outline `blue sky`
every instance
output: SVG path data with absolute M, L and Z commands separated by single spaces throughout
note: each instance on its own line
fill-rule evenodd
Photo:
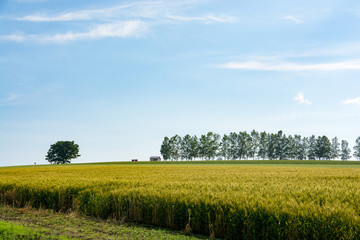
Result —
M 59 140 L 73 140 L 79 144 L 81 157 L 72 162 L 92 162 L 137 159 L 146 161 L 150 155 L 158 155 L 163 136 L 184 135 L 199 135 L 212 131 L 220 134 L 251 130 L 275 132 L 281 129 L 287 134 L 336 136 L 348 140 L 351 147 L 360 133 L 360 2 L 356 0 L 296 1 L 231 1 L 209 0 L 159 1 L 91 1 L 49 0 L 4 0 L 0 5 L 0 166 L 46 163 L 45 156 L 51 144 Z

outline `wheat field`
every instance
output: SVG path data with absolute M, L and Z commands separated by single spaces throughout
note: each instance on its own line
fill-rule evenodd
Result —
M 7 168 L 0 169 L 0 203 L 21 207 L 28 206 L 53 209 L 57 211 L 77 211 L 84 214 L 102 218 L 125 219 L 148 224 L 176 229 L 184 229 L 188 232 L 205 234 L 214 237 L 233 239 L 345 239 L 360 239 L 360 168 L 343 168 L 276 166 L 205 165 L 183 164 L 179 165 L 153 164 L 117 165 L 72 165 L 43 167 Z

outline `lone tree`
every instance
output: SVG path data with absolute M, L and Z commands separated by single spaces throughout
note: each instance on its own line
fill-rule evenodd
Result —
M 49 150 L 46 156 L 46 160 L 47 160 L 52 164 L 61 164 L 70 163 L 70 160 L 79 157 L 79 146 L 72 141 L 59 141 L 51 145 Z

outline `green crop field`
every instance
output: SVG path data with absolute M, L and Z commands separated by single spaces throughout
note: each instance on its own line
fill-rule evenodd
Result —
M 289 161 L 268 162 L 218 161 L 219 162 L 171 163 L 148 163 L 100 164 L 28 167 L 16 168 L 0 168 L 0 203 L 21 207 L 28 206 L 65 212 L 74 211 L 99 218 L 126 219 L 141 223 L 204 234 L 209 236 L 236 239 L 360 239 L 360 172 L 359 163 L 294 161 L 289 165 Z

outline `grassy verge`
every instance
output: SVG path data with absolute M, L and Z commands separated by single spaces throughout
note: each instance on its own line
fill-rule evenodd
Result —
M 19 225 L 11 223 L 0 221 L 0 239 L 6 240 L 19 239 L 27 239 L 31 240 L 36 239 L 69 239 L 65 237 L 59 237 L 57 238 L 46 233 L 46 232 L 39 230 L 36 231 L 30 228 L 24 227 L 23 225 Z
M 38 210 L 30 208 L 14 208 L 7 206 L 0 206 L 0 239 L 63 239 L 61 240 L 70 239 L 180 239 L 206 239 L 205 237 L 199 236 L 187 236 L 184 232 L 146 226 L 134 223 L 111 220 L 104 220 L 83 216 L 73 213 L 68 214 L 55 212 L 50 210 Z

